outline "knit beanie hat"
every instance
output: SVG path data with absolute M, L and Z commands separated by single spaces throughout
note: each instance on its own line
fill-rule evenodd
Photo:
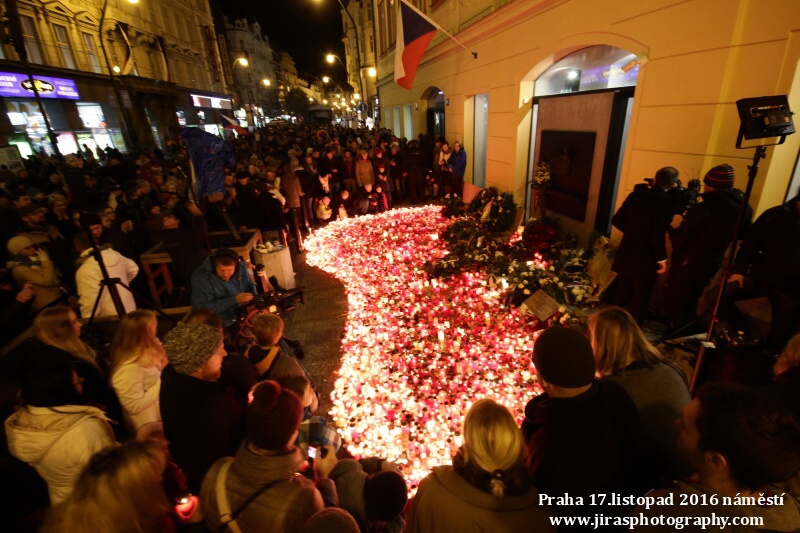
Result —
M 566 388 L 580 388 L 592 383 L 596 368 L 593 352 L 590 342 L 585 336 L 576 330 L 560 326 L 551 326 L 542 333 L 535 342 L 532 359 L 538 375 L 545 381 L 551 384 Z
M 716 189 L 728 189 L 734 187 L 735 176 L 733 167 L 727 164 L 722 164 L 712 168 L 705 176 L 703 180 L 704 184 L 705 184 Z
M 222 333 L 217 329 L 206 324 L 180 323 L 165 336 L 163 346 L 169 361 L 172 366 L 178 373 L 188 375 L 200 369 L 204 364 L 217 350 L 223 342 Z
M 333 507 L 323 509 L 312 516 L 301 529 L 301 533 L 359 533 L 360 530 L 357 522 L 348 512 L 342 509 Z
M 94 225 L 102 225 L 101 219 L 97 214 L 93 213 L 89 213 L 82 215 L 81 220 L 85 225 L 86 227 L 90 227 Z
M 301 399 L 294 392 L 283 388 L 277 383 L 273 381 L 264 381 L 257 384 L 251 391 L 252 401 L 249 406 L 247 414 L 247 435 L 249 439 L 256 447 L 266 450 L 282 450 L 286 448 L 290 440 L 299 427 L 303 416 L 303 408 Z
M 390 521 L 402 512 L 407 502 L 408 494 L 408 488 L 402 475 L 395 471 L 387 470 L 372 475 L 365 481 L 364 492 L 366 511 L 368 518 L 386 522 Z
M 10 254 L 15 255 L 19 254 L 22 250 L 30 246 L 34 246 L 34 242 L 29 237 L 23 236 L 15 236 L 10 239 L 7 244 L 7 248 Z

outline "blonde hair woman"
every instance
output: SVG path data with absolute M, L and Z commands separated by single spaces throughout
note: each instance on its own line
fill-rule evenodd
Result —
M 161 485 L 162 474 L 166 464 L 164 445 L 152 440 L 142 441 L 132 441 L 120 446 L 108 448 L 94 455 L 78 478 L 71 496 L 52 510 L 41 531 L 45 533 L 85 533 L 114 531 L 118 533 L 144 533 L 158 531 L 175 531 L 175 526 L 171 513 L 171 505 Z
M 81 340 L 80 335 L 82 325 L 74 311 L 68 307 L 58 306 L 44 309 L 34 319 L 33 328 L 34 336 L 20 344 L 14 351 L 14 355 L 24 359 L 23 365 L 34 364 L 35 360 L 48 356 L 64 359 L 70 363 L 77 374 L 84 380 L 83 395 L 88 403 L 97 406 L 113 419 L 117 419 L 119 412 L 118 403 L 115 396 L 108 385 L 105 370 L 98 360 L 95 350 Z
M 61 349 L 91 366 L 100 373 L 101 369 L 97 361 L 95 351 L 80 339 L 82 325 L 74 311 L 68 307 L 58 306 L 42 310 L 36 317 L 33 324 L 34 336 L 47 345 Z
M 683 408 L 691 399 L 684 376 L 678 368 L 662 357 L 656 348 L 649 342 L 631 314 L 620 307 L 610 306 L 599 310 L 590 317 L 589 326 L 592 346 L 597 366 L 598 376 L 605 380 L 616 382 L 627 392 L 637 409 L 642 425 L 642 445 L 652 456 L 645 463 L 653 466 L 652 475 L 657 478 L 678 479 L 685 473 L 677 456 L 676 444 L 678 436 L 674 421 L 680 418 Z
M 526 446 L 520 429 L 510 411 L 505 407 L 490 399 L 483 399 L 476 402 L 466 415 L 463 426 L 464 443 L 454 459 L 452 465 L 434 467 L 431 473 L 421 481 L 407 521 L 406 532 L 495 531 L 554 531 L 545 508 L 538 506 L 538 492 L 532 487 L 525 468 Z
M 148 310 L 137 310 L 124 315 L 111 345 L 111 384 L 119 399 L 123 409 L 123 417 L 129 431 L 138 438 L 154 435 L 160 435 L 162 429 L 159 402 L 161 370 L 166 364 L 165 351 L 156 335 L 157 322 L 155 312 Z

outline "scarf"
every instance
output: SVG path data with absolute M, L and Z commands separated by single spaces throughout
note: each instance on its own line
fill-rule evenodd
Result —
M 38 256 L 30 256 L 22 254 L 9 254 L 9 258 L 7 262 L 6 267 L 10 270 L 16 267 L 21 266 L 26 266 L 37 270 L 41 268 L 41 263 L 39 260 Z

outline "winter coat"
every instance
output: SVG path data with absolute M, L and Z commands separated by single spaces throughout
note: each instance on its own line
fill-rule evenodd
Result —
M 286 172 L 282 178 L 282 187 L 283 193 L 286 199 L 286 207 L 291 208 L 300 208 L 300 195 L 303 193 L 299 178 L 292 172 Z
M 91 255 L 92 249 L 83 252 L 80 257 L 85 259 L 76 272 L 76 284 L 82 318 L 89 318 L 100 290 L 100 283 L 103 278 L 101 271 L 96 259 Z M 139 272 L 139 268 L 134 261 L 122 255 L 110 248 L 102 249 L 101 254 L 110 278 L 118 278 L 128 286 Z M 116 316 L 116 311 L 108 288 L 104 287 L 95 316 Z M 126 313 L 137 309 L 133 294 L 129 290 L 117 285 L 118 292 Z
M 760 287 L 794 298 L 800 298 L 800 278 L 797 274 L 800 267 L 800 214 L 797 207 L 800 195 L 779 206 L 770 208 L 760 215 L 745 235 L 735 261 L 733 270 L 737 273 L 750 274 Z
M 185 472 L 192 490 L 196 491 L 202 482 L 203 477 L 214 462 L 219 458 L 233 455 L 243 441 L 245 426 L 245 405 L 234 391 L 215 381 L 208 381 L 179 373 L 169 364 L 162 372 L 160 396 L 160 402 L 164 431 L 172 456 Z
M 673 203 L 667 192 L 661 187 L 636 186 L 612 219 L 613 226 L 622 231 L 623 235 L 611 269 L 616 272 L 655 271 L 657 267 L 656 263 L 667 259 L 666 242 L 666 233 L 673 216 Z
M 248 292 L 257 295 L 257 289 L 244 261 L 239 261 L 237 270 L 232 278 L 228 281 L 222 280 L 216 273 L 211 257 L 207 257 L 201 267 L 196 270 L 192 276 L 192 309 L 208 308 L 221 318 L 225 327 L 231 326 L 235 317 L 235 311 L 239 304 L 236 301 L 236 294 Z
M 466 171 L 467 159 L 466 151 L 463 148 L 458 151 L 453 150 L 448 162 L 448 166 L 453 175 L 457 177 L 463 177 Z
M 555 528 L 550 525 L 548 511 L 543 507 L 539 506 L 537 489 L 531 487 L 526 495 L 496 497 L 473 486 L 460 476 L 451 465 L 433 467 L 431 473 L 421 481 L 406 522 L 406 533 L 422 532 L 426 533 L 475 532 L 491 531 L 497 533 L 512 533 L 524 531 L 547 532 L 554 532 Z
M 103 449 L 114 444 L 114 437 L 106 416 L 97 408 L 87 406 L 67 405 L 51 408 L 28 406 L 10 416 L 5 422 L 5 426 L 9 449 L 12 455 L 34 467 L 38 474 L 47 482 L 51 503 L 55 505 L 68 497 L 73 490 L 75 481 L 82 470 L 94 454 Z
M 136 435 L 137 430 L 147 424 L 161 421 L 159 402 L 161 383 L 161 368 L 156 365 L 145 367 L 139 364 L 135 357 L 123 363 L 115 370 L 111 377 L 111 383 L 119 399 L 123 409 L 124 420 L 128 429 L 132 435 Z
M 644 462 L 657 478 L 669 480 L 688 476 L 692 472 L 686 472 L 678 457 L 677 450 L 678 432 L 674 422 L 679 418 L 684 407 L 692 400 L 685 382 L 677 370 L 672 367 L 662 363 L 651 369 L 640 363 L 632 363 L 620 375 L 611 374 L 601 379 L 619 384 L 630 397 L 636 407 L 642 426 L 642 442 L 644 453 L 647 458 Z
M 53 262 L 49 259 L 44 261 L 33 263 L 25 263 L 9 262 L 7 266 L 10 268 L 13 278 L 19 287 L 23 287 L 28 282 L 33 283 L 34 297 L 32 308 L 35 311 L 40 309 L 62 296 L 62 292 L 58 285 Z
M 672 266 L 687 266 L 696 278 L 708 280 L 716 273 L 720 266 L 734 231 L 743 199 L 743 191 L 736 189 L 723 189 L 701 194 L 702 201 L 692 206 L 686 214 L 681 224 L 671 235 L 673 249 Z M 742 233 L 749 227 L 752 219 L 752 210 L 748 205 Z
M 351 459 L 340 459 L 328 477 L 335 483 L 339 502 L 339 507 L 347 511 L 356 519 L 361 531 L 368 531 L 370 522 L 367 515 L 364 490 L 366 482 L 370 474 L 380 472 L 379 462 L 377 458 L 366 458 L 358 461 Z M 403 532 L 404 522 L 402 514 L 384 525 L 383 532 Z
M 235 521 L 243 533 L 269 531 L 298 532 L 311 516 L 325 507 L 325 500 L 335 500 L 335 489 L 331 480 L 322 480 L 320 486 L 324 494 L 317 489 L 312 482 L 297 473 L 302 467 L 305 458 L 298 448 L 282 454 L 261 454 L 246 443 L 241 446 L 228 471 L 225 484 L 228 501 L 232 512 L 237 510 L 247 498 L 267 483 L 276 482 L 245 508 Z M 230 459 L 224 458 L 214 463 L 206 475 L 201 488 L 204 522 L 215 532 L 221 524 L 217 488 L 217 480 L 221 467 Z
M 372 164 L 369 159 L 359 158 L 355 164 L 355 178 L 358 186 L 362 187 L 366 184 L 374 184 L 374 173 Z

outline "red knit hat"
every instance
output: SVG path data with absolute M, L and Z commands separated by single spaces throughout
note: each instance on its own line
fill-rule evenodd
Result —
M 251 442 L 259 448 L 267 450 L 284 450 L 290 443 L 289 441 L 299 427 L 302 420 L 303 412 L 302 402 L 296 394 L 287 389 L 283 389 L 279 384 L 273 381 L 262 381 L 252 388 L 252 401 L 248 408 L 247 419 L 247 435 Z
M 705 176 L 703 180 L 705 185 L 718 189 L 728 189 L 734 187 L 735 175 L 733 167 L 727 164 L 722 164 L 712 168 Z

